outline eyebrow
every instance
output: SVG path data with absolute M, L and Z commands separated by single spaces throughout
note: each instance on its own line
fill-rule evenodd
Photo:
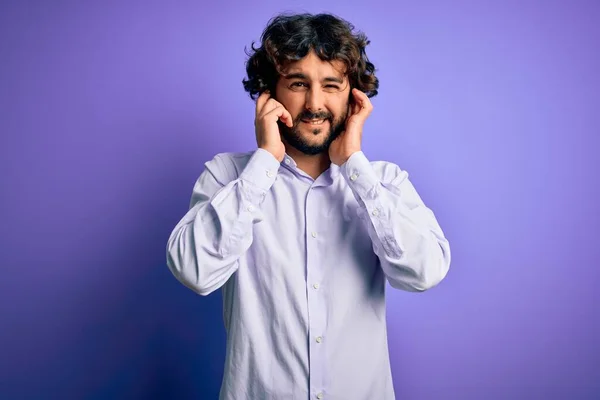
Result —
M 289 80 L 294 79 L 296 79 L 309 80 L 307 76 L 303 73 L 297 72 L 298 73 L 293 73 L 285 75 L 284 78 Z M 337 77 L 329 76 L 330 77 L 325 77 L 322 82 L 333 82 L 341 84 L 343 84 L 343 80 L 342 79 Z

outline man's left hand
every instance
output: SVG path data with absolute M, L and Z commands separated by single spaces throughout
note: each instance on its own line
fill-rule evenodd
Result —
M 367 95 L 363 92 L 353 87 L 352 94 L 354 101 L 349 106 L 348 116 L 346 120 L 346 128 L 331 144 L 329 148 L 329 155 L 331 162 L 339 166 L 345 163 L 352 154 L 361 150 L 362 134 L 364 123 L 371 112 L 373 107 Z

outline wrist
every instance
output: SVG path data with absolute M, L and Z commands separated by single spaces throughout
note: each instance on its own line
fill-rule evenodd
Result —
M 361 150 L 354 150 L 344 154 L 340 159 L 340 166 L 344 164 L 356 153 L 360 151 Z
M 284 157 L 284 153 L 278 154 L 281 153 L 274 150 L 273 150 L 266 146 L 259 146 L 258 148 L 263 150 L 267 152 L 275 158 L 278 162 L 282 162 Z

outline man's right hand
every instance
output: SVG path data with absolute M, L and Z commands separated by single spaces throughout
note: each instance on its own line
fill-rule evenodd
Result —
M 255 130 L 258 147 L 268 151 L 280 162 L 284 159 L 285 147 L 281 139 L 279 128 L 277 121 L 280 120 L 289 127 L 293 127 L 293 120 L 291 114 L 285 109 L 283 105 L 271 97 L 269 91 L 264 91 L 258 98 L 256 104 Z

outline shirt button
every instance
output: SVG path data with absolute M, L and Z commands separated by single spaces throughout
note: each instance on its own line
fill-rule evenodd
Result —
M 380 212 L 376 209 L 372 211 L 372 215 L 375 216 L 377 216 L 379 213 Z
M 273 175 L 271 171 L 269 169 L 268 171 L 267 169 L 266 174 L 268 177 L 272 177 Z
M 254 210 L 254 209 L 253 205 L 249 205 L 247 208 L 247 209 L 249 212 L 253 212 Z
M 314 230 L 311 234 L 313 238 L 316 238 L 317 236 L 317 234 Z
M 356 174 L 352 174 L 350 177 L 351 180 L 354 181 L 358 178 L 358 174 L 354 173 Z
M 288 166 L 291 162 L 289 158 L 286 158 L 285 161 L 285 162 Z
M 313 284 L 313 288 L 316 289 L 320 288 L 319 287 L 319 285 L 320 284 L 317 283 Z
M 316 397 L 318 398 L 316 399 L 323 399 L 323 393 L 318 393 Z
M 322 341 L 322 337 L 320 336 L 316 338 L 316 342 L 319 343 L 323 342 Z

